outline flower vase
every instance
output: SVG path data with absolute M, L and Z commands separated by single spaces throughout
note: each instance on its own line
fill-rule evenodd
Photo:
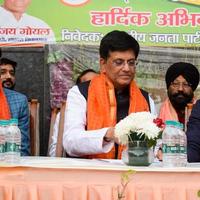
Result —
M 122 160 L 123 160 L 125 164 L 132 166 L 148 166 L 152 163 L 153 153 L 152 148 L 149 148 L 147 143 L 146 141 L 136 140 L 132 140 L 134 141 L 129 141 L 127 147 L 122 154 Z

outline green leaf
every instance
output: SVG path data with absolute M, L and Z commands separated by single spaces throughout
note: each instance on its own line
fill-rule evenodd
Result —
M 130 131 L 129 137 L 129 141 L 139 140 L 144 141 L 145 139 L 145 135 L 141 133 L 134 132 Z
M 153 138 L 149 139 L 150 138 L 146 137 L 144 133 L 139 133 L 130 131 L 130 134 L 128 135 L 129 141 L 133 141 L 137 140 L 142 141 L 146 141 L 149 148 L 156 145 L 157 139 L 163 138 L 162 137 L 162 132 L 164 131 L 160 131 L 158 135 L 158 137 L 151 139 Z
M 132 169 L 128 170 L 127 172 L 122 173 L 121 177 L 123 182 L 128 182 L 130 180 L 130 176 L 135 173 L 135 170 L 130 170 Z
M 200 190 L 198 190 L 197 195 L 199 198 L 200 196 Z
M 149 148 L 156 145 L 156 140 L 154 139 L 149 139 L 151 140 L 147 139 L 147 144 Z
M 55 51 L 57 52 L 49 53 L 47 60 L 48 65 L 50 63 L 56 63 L 58 61 L 63 59 L 64 57 L 63 53 L 60 51 Z

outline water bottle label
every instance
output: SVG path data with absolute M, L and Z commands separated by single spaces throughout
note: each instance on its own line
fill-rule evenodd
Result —
M 180 153 L 186 154 L 186 147 L 184 146 L 180 146 Z
M 178 153 L 179 151 L 179 146 L 177 145 L 172 146 L 172 145 L 163 144 L 162 151 L 163 149 L 163 153 Z
M 20 152 L 20 145 L 19 145 L 15 143 L 8 143 L 7 141 L 6 146 L 6 152 Z
M 0 153 L 4 153 L 5 151 L 5 145 L 4 144 L 0 144 Z

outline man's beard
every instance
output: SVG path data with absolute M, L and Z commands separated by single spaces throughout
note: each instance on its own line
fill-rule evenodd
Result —
M 176 110 L 181 111 L 179 110 L 184 110 L 187 105 L 187 104 L 191 102 L 194 96 L 194 93 L 192 92 L 188 94 L 183 93 L 185 92 L 180 91 L 174 94 L 170 94 L 169 90 L 168 92 L 168 96 L 170 100 L 170 101 L 175 109 Z
M 12 81 L 13 80 L 7 79 L 3 81 L 2 80 L 2 84 L 4 88 L 11 89 L 11 90 L 14 89 L 15 85 Z

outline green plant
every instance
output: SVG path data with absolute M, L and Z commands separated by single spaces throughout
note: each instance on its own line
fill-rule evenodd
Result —
M 197 191 L 197 196 L 200 197 L 200 190 Z
M 129 170 L 121 174 L 121 184 L 122 185 L 118 186 L 117 190 L 118 194 L 117 200 L 123 200 L 125 197 L 125 193 L 128 183 L 131 181 L 132 175 L 136 173 L 137 172 L 133 170 Z

